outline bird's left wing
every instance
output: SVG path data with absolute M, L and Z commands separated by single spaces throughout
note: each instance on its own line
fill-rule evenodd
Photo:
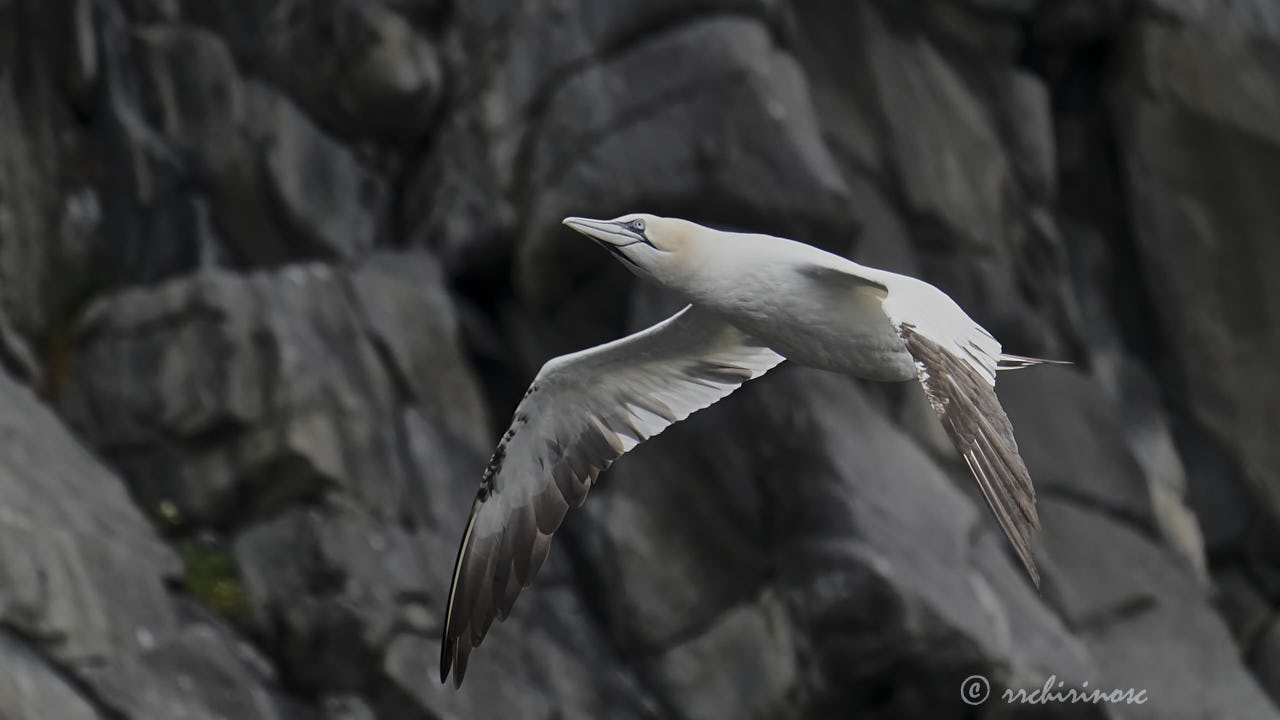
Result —
M 930 333 L 910 322 L 893 320 L 898 333 L 916 362 L 918 378 L 949 437 L 968 465 L 993 513 L 1034 583 L 1040 585 L 1032 550 L 1033 535 L 1039 528 L 1034 487 L 1017 447 L 1011 424 L 994 391 L 1000 346 L 987 332 L 960 313 L 949 333 Z
M 711 312 L 690 305 L 672 317 L 626 338 L 548 361 L 534 379 L 483 476 L 457 556 L 442 638 L 441 681 L 453 670 L 457 686 L 461 684 L 471 650 L 480 643 L 494 619 L 504 619 L 521 589 L 529 584 L 545 559 L 551 538 L 569 508 L 580 506 L 600 471 L 636 445 L 700 409 L 709 406 L 780 363 L 784 358 Z
M 1016 444 L 1011 424 L 994 391 L 997 372 L 1053 361 L 1003 354 L 997 340 L 964 313 L 954 301 L 936 287 L 915 278 L 859 266 L 842 259 L 824 259 L 802 269 L 807 276 L 831 283 L 842 283 L 850 290 L 880 301 L 880 307 L 915 363 L 917 376 L 952 443 L 963 456 L 991 510 L 1036 586 L 1040 580 L 1032 552 L 1033 536 L 1039 527 L 1034 488 Z

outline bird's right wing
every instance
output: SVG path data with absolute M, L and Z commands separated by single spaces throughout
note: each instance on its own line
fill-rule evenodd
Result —
M 504 619 L 521 589 L 529 584 L 545 559 L 552 536 L 570 507 L 581 505 L 599 472 L 624 453 L 673 424 L 727 396 L 745 382 L 769 370 L 785 359 L 711 312 L 690 305 L 677 314 L 645 330 L 610 343 L 548 361 L 534 379 L 485 472 L 457 556 L 442 638 L 441 681 L 453 670 L 457 686 L 461 684 L 471 650 L 480 643 L 494 619 Z

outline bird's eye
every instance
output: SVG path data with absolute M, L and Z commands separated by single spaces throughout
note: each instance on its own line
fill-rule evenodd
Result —
M 630 228 L 638 232 L 644 232 L 646 225 L 644 220 L 637 218 L 629 223 Z

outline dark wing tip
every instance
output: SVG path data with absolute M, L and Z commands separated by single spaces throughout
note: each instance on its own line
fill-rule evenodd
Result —
M 451 639 L 448 636 L 450 630 L 446 627 L 445 636 L 442 640 L 442 645 L 440 669 L 440 679 L 442 684 L 447 684 L 452 670 L 454 689 L 460 689 L 466 672 L 467 662 L 472 646 L 469 642 L 469 634 L 465 632 Z
M 473 503 L 471 515 L 457 551 L 441 640 L 440 679 L 445 684 L 452 673 L 455 688 L 461 688 L 470 654 L 482 641 L 492 622 L 506 618 L 521 590 L 529 585 L 546 556 L 553 531 L 558 527 L 570 505 L 552 481 L 548 481 L 546 489 L 528 504 L 507 508 L 503 530 L 499 536 L 475 536 L 478 515 L 499 495 L 493 491 L 479 493 Z M 595 467 L 588 466 L 583 492 L 595 475 Z M 548 526 L 548 532 L 539 531 L 538 517 Z M 500 512 L 505 509 L 500 505 L 483 511 Z
M 447 683 L 452 663 L 452 643 L 448 640 L 447 635 L 448 630 L 446 626 L 445 634 L 442 638 L 442 645 L 440 663 L 440 682 L 443 684 Z
M 453 670 L 454 684 L 455 690 L 460 689 L 466 674 L 469 656 L 475 645 L 468 641 L 465 636 L 460 638 L 455 645 L 456 652 Z
M 440 679 L 442 684 L 447 684 L 452 670 L 453 682 L 455 689 L 459 689 L 463 682 L 467 667 L 467 662 L 471 651 L 476 643 L 471 640 L 470 633 L 466 631 L 456 634 L 452 633 L 450 623 L 446 622 L 446 626 L 442 640 L 440 668 Z
M 1031 542 L 1030 534 L 1037 528 L 1033 525 L 1027 532 L 1025 536 L 1017 537 L 1005 531 L 1012 547 L 1035 587 L 1039 590 L 1040 584 L 1040 575 L 1036 563 Z
M 442 631 L 441 644 L 440 676 L 442 684 L 446 683 L 456 657 L 459 663 L 455 673 L 455 687 L 459 687 L 465 669 L 459 655 L 459 643 L 466 639 L 454 631 L 455 616 L 458 610 L 457 597 L 461 575 L 469 550 L 478 512 L 488 494 L 481 493 L 474 499 L 467 525 L 457 551 L 445 613 L 445 623 Z

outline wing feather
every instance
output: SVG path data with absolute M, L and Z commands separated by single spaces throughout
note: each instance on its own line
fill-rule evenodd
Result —
M 908 322 L 895 322 L 899 333 L 917 364 L 919 379 L 947 434 L 965 460 L 992 512 L 1036 586 L 1040 580 L 1032 550 L 1033 537 L 1039 526 L 1034 487 L 1018 450 L 1011 425 L 994 392 L 995 373 L 999 347 L 988 333 L 975 334 L 973 340 L 960 339 L 958 348 L 951 348 L 957 342 L 937 340 Z
M 521 589 L 531 583 L 546 557 L 552 537 L 570 507 L 581 506 L 599 473 L 624 453 L 674 423 L 730 394 L 745 382 L 774 367 L 784 359 L 712 313 L 690 306 L 657 325 L 612 343 L 551 360 L 542 368 L 524 397 L 485 472 L 458 552 L 442 638 L 441 681 L 446 681 L 452 668 L 456 685 L 461 686 L 470 652 L 481 642 L 494 619 L 505 619 Z

